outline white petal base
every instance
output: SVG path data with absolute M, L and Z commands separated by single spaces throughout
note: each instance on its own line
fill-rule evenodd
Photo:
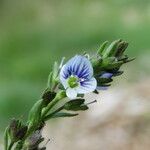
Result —
M 68 88 L 66 91 L 67 98 L 68 97 L 71 99 L 75 99 L 77 96 L 77 91 L 76 90 L 72 88 Z

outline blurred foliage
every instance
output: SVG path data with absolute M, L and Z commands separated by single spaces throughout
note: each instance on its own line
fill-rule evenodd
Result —
M 92 53 L 93 50 L 97 49 L 100 43 L 106 40 L 111 41 L 120 38 L 127 40 L 130 44 L 128 51 L 129 56 L 137 56 L 137 61 L 133 65 L 133 67 L 139 67 L 144 68 L 145 64 L 149 62 L 149 58 L 145 62 L 145 56 L 140 63 L 140 60 L 144 54 L 149 54 L 150 46 L 149 38 L 150 32 L 150 0 L 144 0 L 96 0 L 48 0 L 0 0 L 0 80 L 0 126 L 1 130 L 8 121 L 13 116 L 26 118 L 26 114 L 31 106 L 38 98 L 45 86 L 48 75 L 52 64 L 55 60 L 59 60 L 63 56 L 68 57 L 86 50 Z M 138 74 L 139 70 L 135 72 Z

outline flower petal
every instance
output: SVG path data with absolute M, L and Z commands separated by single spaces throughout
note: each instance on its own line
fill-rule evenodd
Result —
M 62 69 L 61 67 L 60 76 L 60 80 L 67 79 L 70 75 L 66 66 L 67 65 L 63 65 Z
M 68 88 L 66 91 L 67 98 L 68 97 L 71 99 L 75 99 L 77 96 L 77 91 L 73 88 Z
M 81 84 L 77 89 L 76 87 L 77 93 L 82 94 L 93 92 L 96 88 L 97 86 L 97 82 L 95 78 L 93 77 L 94 78 L 89 79 L 91 80 L 85 81 L 82 83 Z
M 110 78 L 114 75 L 111 73 L 104 73 L 99 77 L 104 78 Z
M 61 70 L 60 73 L 60 80 L 65 89 L 68 87 L 67 78 L 66 79 L 67 73 L 65 71 L 65 65 L 64 65 Z
M 75 75 L 79 77 L 80 78 L 91 78 L 93 75 L 93 69 L 91 63 L 86 57 L 78 55 L 76 55 L 76 56 L 69 60 L 64 67 L 64 71 L 65 77 L 69 76 L 70 75 Z

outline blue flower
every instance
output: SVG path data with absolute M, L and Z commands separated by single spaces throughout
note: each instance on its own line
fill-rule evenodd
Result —
M 113 73 L 105 72 L 104 72 L 99 76 L 100 80 L 101 78 L 110 79 L 113 77 Z M 110 85 L 100 85 L 102 86 L 97 86 L 97 88 L 95 89 L 100 90 L 107 90 L 109 86 Z
M 107 73 L 103 73 L 100 77 L 101 78 L 112 78 L 113 74 L 111 73 L 105 72 Z
M 91 92 L 95 90 L 97 85 L 97 81 L 96 80 L 93 76 L 93 68 L 90 61 L 85 57 L 84 56 L 76 55 L 76 56 L 70 59 L 62 68 L 60 72 L 60 80 L 62 84 L 66 90 L 66 95 L 71 99 L 73 99 L 77 97 L 77 94 L 83 94 Z

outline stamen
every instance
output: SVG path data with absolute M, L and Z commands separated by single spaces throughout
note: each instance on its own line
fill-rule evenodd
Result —
M 70 76 L 68 80 L 68 83 L 71 88 L 74 88 L 78 86 L 79 85 L 78 80 L 78 78 L 74 76 Z

